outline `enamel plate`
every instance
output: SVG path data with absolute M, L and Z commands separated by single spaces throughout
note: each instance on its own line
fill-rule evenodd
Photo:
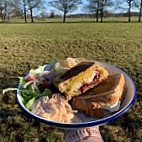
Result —
M 125 72 L 118 68 L 114 66 L 110 65 L 106 63 L 100 62 L 98 62 L 99 64 L 103 66 L 108 70 L 109 74 L 123 73 L 123 74 L 125 78 L 125 82 L 126 90 L 123 102 L 121 103 L 120 110 L 115 113 L 111 114 L 110 116 L 99 119 L 89 118 L 91 117 L 86 117 L 83 113 L 79 113 L 78 116 L 79 117 L 81 118 L 82 122 L 68 123 L 64 123 L 52 121 L 50 121 L 42 117 L 38 116 L 27 109 L 24 105 L 21 100 L 21 97 L 19 91 L 17 91 L 17 99 L 20 106 L 26 113 L 27 114 L 37 120 L 48 125 L 59 128 L 64 129 L 71 129 L 82 128 L 89 127 L 97 125 L 102 125 L 107 123 L 115 119 L 120 117 L 122 115 L 134 104 L 136 96 L 136 89 L 135 85 L 133 81 L 129 76 L 129 75 L 125 73 Z M 47 70 L 51 68 L 51 65 L 53 65 L 53 61 L 52 63 L 44 66 L 44 69 Z M 20 88 L 20 84 L 19 87 L 17 88 Z

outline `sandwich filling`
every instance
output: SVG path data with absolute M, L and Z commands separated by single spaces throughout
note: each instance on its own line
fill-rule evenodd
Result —
M 60 77 L 61 78 L 57 80 L 57 79 L 54 80 L 55 84 L 59 88 L 60 92 L 65 93 L 67 99 L 69 99 L 75 96 L 77 96 L 83 93 L 92 88 L 100 83 L 108 77 L 108 72 L 103 67 L 99 65 L 94 62 L 83 62 L 81 63 L 67 71 L 67 72 Z
M 99 73 L 94 71 L 94 72 L 82 75 L 83 74 L 77 75 L 79 76 L 69 81 L 69 82 L 67 83 L 71 85 L 68 85 L 67 91 L 81 94 L 83 93 L 90 88 L 90 86 L 97 84 L 97 83 L 99 79 Z M 86 79 L 87 77 L 87 81 Z
M 91 82 L 87 83 L 82 83 L 82 85 L 79 89 L 79 90 L 81 93 L 81 94 L 87 91 L 85 90 L 88 90 L 88 87 L 94 85 L 96 85 L 98 83 L 100 76 L 100 75 L 97 71 L 93 78 Z

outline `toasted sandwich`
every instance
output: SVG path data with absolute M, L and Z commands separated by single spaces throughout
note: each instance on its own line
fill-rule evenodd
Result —
M 72 104 L 73 108 L 79 110 L 83 112 L 85 112 L 86 115 L 97 118 L 103 117 L 108 115 L 112 112 L 117 111 L 119 108 L 121 100 L 122 101 L 124 92 L 125 80 L 123 74 L 114 74 L 116 75 L 111 75 L 104 81 L 100 84 L 91 89 L 77 97 L 73 98 Z
M 84 93 L 91 88 L 92 88 L 100 83 L 108 77 L 108 73 L 106 69 L 95 62 L 90 62 L 86 61 L 78 64 L 67 71 L 61 76 L 57 77 L 55 77 L 54 82 L 55 86 L 58 87 L 59 91 L 63 93 L 65 93 L 67 99 L 71 99 L 71 98 L 79 95 L 83 93 Z

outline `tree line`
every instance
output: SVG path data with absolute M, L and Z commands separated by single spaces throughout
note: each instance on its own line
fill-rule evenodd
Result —
M 83 5 L 82 11 L 88 13 L 92 15 L 96 18 L 96 22 L 103 22 L 104 14 L 105 13 L 111 10 L 111 11 L 115 12 L 117 10 L 121 11 L 121 10 L 126 12 L 128 15 L 128 22 L 131 22 L 131 15 L 132 9 L 137 9 L 138 13 L 138 22 L 141 22 L 142 10 L 142 0 L 116 0 L 118 1 L 112 0 L 87 0 L 87 4 L 83 4 L 83 0 L 0 0 L 0 13 L 1 21 L 4 22 L 5 20 L 9 20 L 11 17 L 18 16 L 23 17 L 25 23 L 27 23 L 27 17 L 30 17 L 31 21 L 31 23 L 34 23 L 34 14 L 38 13 L 40 10 L 45 16 L 46 14 L 46 10 L 44 9 L 49 9 L 47 8 L 52 7 L 56 9 L 60 12 L 62 12 L 63 22 L 66 22 L 66 19 L 67 15 L 76 10 L 81 6 Z

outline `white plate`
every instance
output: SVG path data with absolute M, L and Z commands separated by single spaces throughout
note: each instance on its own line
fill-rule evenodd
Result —
M 82 128 L 89 127 L 97 125 L 102 125 L 111 121 L 119 117 L 127 111 L 134 103 L 136 96 L 136 89 L 135 85 L 133 81 L 129 76 L 129 75 L 125 73 L 125 72 L 118 68 L 114 66 L 110 65 L 106 63 L 98 62 L 100 64 L 106 68 L 109 72 L 109 74 L 123 73 L 123 74 L 125 78 L 126 92 L 124 98 L 124 99 L 121 105 L 120 110 L 113 114 L 107 117 L 102 118 L 100 119 L 96 119 L 88 117 L 87 117 L 82 113 L 79 114 L 79 115 L 83 121 L 83 122 L 68 123 L 64 123 L 52 121 L 50 121 L 42 117 L 36 115 L 29 111 L 24 105 L 21 100 L 21 97 L 18 90 L 17 93 L 17 98 L 18 102 L 21 107 L 26 113 L 27 114 L 37 120 L 44 123 L 48 124 L 48 125 L 64 129 L 71 129 Z M 45 65 L 45 70 L 49 70 L 48 69 L 50 65 L 49 63 L 49 65 Z M 18 89 L 20 86 L 19 84 L 19 86 Z M 53 62 L 52 63 L 53 65 Z

